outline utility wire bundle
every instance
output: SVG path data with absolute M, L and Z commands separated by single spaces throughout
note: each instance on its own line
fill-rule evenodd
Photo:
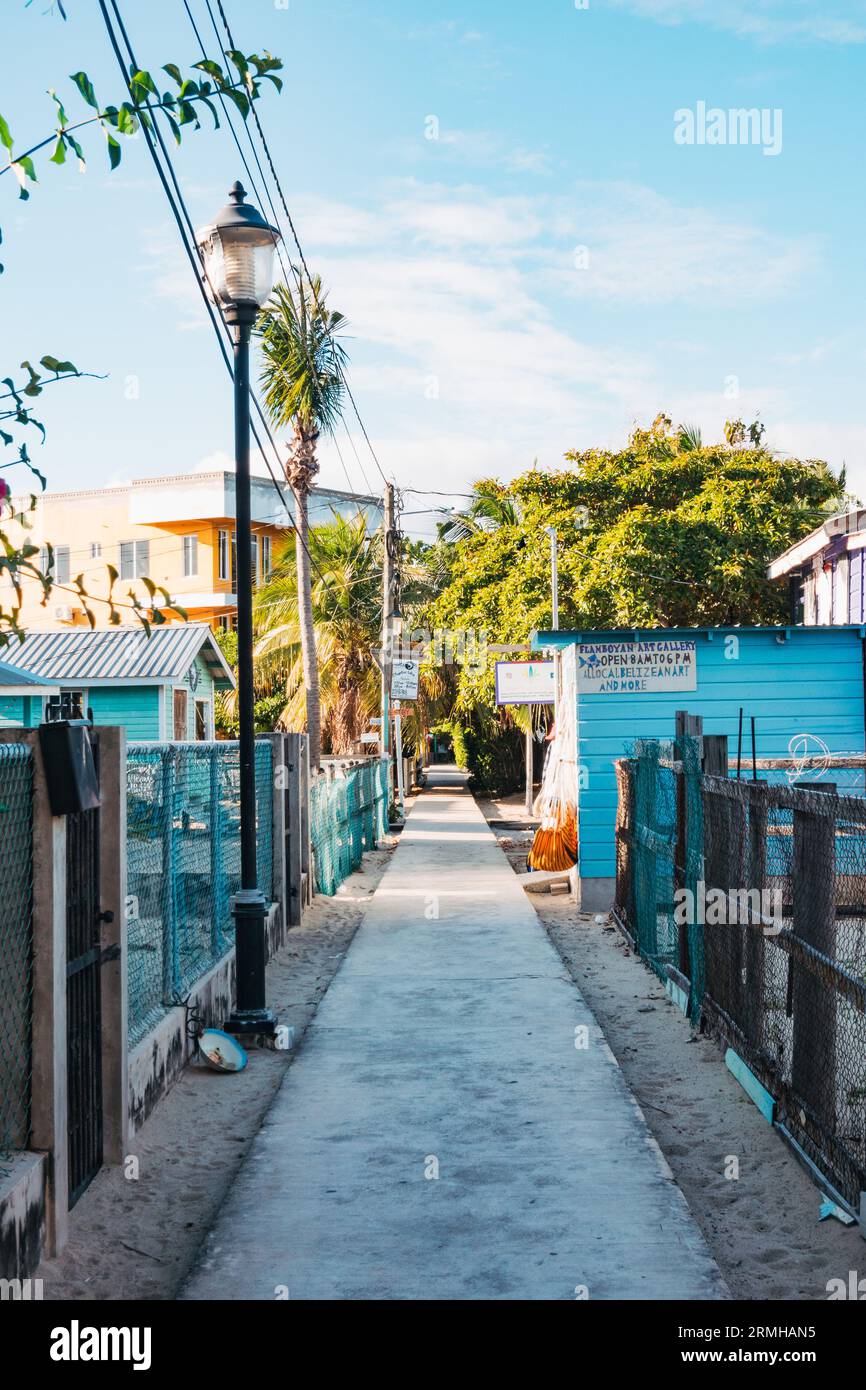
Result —
M 576 677 L 574 669 L 563 667 L 556 717 L 554 738 L 550 746 L 542 778 L 542 784 L 533 809 L 540 820 L 527 861 L 532 870 L 560 871 L 569 869 L 577 862 L 578 840 L 577 826 L 578 792 L 576 753 Z

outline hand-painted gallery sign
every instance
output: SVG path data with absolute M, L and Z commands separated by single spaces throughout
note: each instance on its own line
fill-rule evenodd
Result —
M 662 693 L 666 691 L 693 690 L 697 689 L 696 646 L 694 641 L 670 639 L 619 643 L 586 643 L 578 645 L 577 690 L 587 693 Z

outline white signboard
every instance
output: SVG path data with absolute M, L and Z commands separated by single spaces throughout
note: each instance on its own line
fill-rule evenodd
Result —
M 578 663 L 577 680 L 578 691 L 586 693 L 662 693 L 666 691 L 693 691 L 697 689 L 696 646 L 694 641 L 673 639 L 617 643 L 584 643 L 577 646 Z
M 396 700 L 401 699 L 412 700 L 417 699 L 420 662 L 416 660 L 395 660 L 392 665 L 391 682 L 391 697 Z
M 547 703 L 553 703 L 555 699 L 555 663 L 551 660 L 495 662 L 496 705 Z

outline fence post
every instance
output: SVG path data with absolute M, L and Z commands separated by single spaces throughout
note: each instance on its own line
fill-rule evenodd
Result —
M 686 746 L 686 738 L 694 738 L 700 740 L 703 729 L 703 716 L 690 714 L 684 710 L 676 710 L 675 715 L 675 750 L 681 765 L 681 772 L 676 779 L 677 801 L 677 835 L 674 871 L 674 888 L 694 887 L 687 882 L 688 819 L 687 778 L 686 765 L 689 752 Z M 690 924 L 684 923 L 678 927 L 678 962 L 680 973 L 690 979 L 690 963 L 689 940 Z
M 33 754 L 32 860 L 33 893 L 32 906 L 32 996 L 30 1149 L 48 1153 L 49 1190 L 46 1203 L 45 1255 L 56 1256 L 66 1243 L 69 1221 L 68 1185 L 66 915 L 66 819 L 51 815 L 38 732 L 9 727 L 0 730 L 0 741 L 29 744 Z
M 752 915 L 749 909 L 749 920 L 746 925 L 746 978 L 744 1008 L 744 1027 L 750 1043 L 757 1051 L 761 1050 L 764 1007 L 764 923 L 751 920 Z M 748 783 L 748 832 L 747 855 L 748 874 L 745 888 L 758 891 L 763 918 L 763 892 L 766 880 L 766 860 L 769 786 L 763 782 Z
M 100 973 L 102 1029 L 103 1153 L 105 1163 L 123 1163 L 127 1153 L 129 1128 L 128 1113 L 128 1085 L 127 870 L 127 785 L 126 730 L 121 727 L 100 727 L 97 731 L 99 742 L 99 770 L 101 805 L 99 827 L 100 910 L 103 915 L 101 942 L 104 962 Z
M 228 918 L 229 906 L 226 890 L 224 860 L 221 769 L 219 748 L 208 747 L 209 779 L 209 800 L 210 866 L 212 903 L 211 922 L 211 957 L 217 961 L 222 951 L 224 925 Z
M 176 776 L 175 757 L 176 749 L 172 746 L 163 749 L 161 759 L 162 851 L 162 1002 L 166 1005 L 172 1004 L 179 991 L 177 949 L 175 876 L 177 867 L 174 820 Z
M 313 896 L 313 882 L 311 848 L 309 743 L 307 734 L 299 734 L 298 763 L 300 771 L 300 807 L 301 879 L 304 901 L 301 906 L 311 904 Z
M 659 743 L 654 740 L 637 740 L 635 746 L 636 761 L 635 782 L 635 809 L 636 831 L 635 857 L 638 876 L 636 888 L 637 924 L 636 939 L 641 955 L 656 958 L 658 950 L 657 866 L 655 853 L 648 848 L 640 833 L 642 828 L 654 832 L 657 825 L 657 806 Z
M 285 789 L 289 762 L 285 742 L 288 736 L 281 733 L 271 733 L 257 736 L 257 741 L 268 742 L 271 747 L 272 792 L 271 798 L 272 840 L 272 898 L 281 908 L 280 941 L 284 943 L 286 930 L 290 924 L 287 876 L 287 799 Z
M 299 925 L 302 918 L 302 890 L 303 822 L 301 796 L 302 781 L 301 750 L 302 735 L 298 733 L 284 734 L 284 748 L 283 755 L 285 771 L 283 796 L 284 806 L 284 848 L 286 883 L 286 904 L 287 922 L 289 926 Z
M 792 960 L 793 982 L 793 1016 L 792 1087 L 799 1098 L 832 1133 L 835 1129 L 836 1087 L 835 1073 L 837 996 L 834 989 L 823 982 L 802 963 Z M 827 956 L 834 959 L 836 931 L 835 908 L 835 860 L 836 816 L 832 804 L 835 798 L 827 796 L 828 810 L 825 814 L 794 809 L 792 883 L 794 934 Z

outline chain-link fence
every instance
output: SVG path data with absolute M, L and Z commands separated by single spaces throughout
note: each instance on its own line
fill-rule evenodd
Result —
M 32 1061 L 31 1039 L 32 955 L 32 829 L 33 761 L 31 749 L 23 744 L 1 743 L 0 748 L 0 942 L 0 1155 L 27 1148 L 30 1129 Z
M 866 1187 L 866 800 L 825 790 L 718 778 L 704 778 L 706 898 L 718 906 L 712 918 L 708 907 L 704 932 L 706 956 L 705 1020 L 739 1053 L 778 1102 L 780 1120 L 841 1193 L 855 1206 Z
M 737 1052 L 777 1102 L 778 1119 L 842 1196 L 855 1208 L 866 1185 L 866 798 L 839 794 L 827 781 L 791 787 L 788 777 L 752 781 L 700 774 L 698 739 L 636 743 L 633 757 L 618 762 L 616 913 L 643 957 L 662 979 L 688 990 L 690 1014 Z
M 364 851 L 373 849 L 386 833 L 389 796 L 389 760 L 371 759 L 355 766 L 325 771 L 312 783 L 310 794 L 310 829 L 314 863 L 316 892 L 331 896 L 354 869 L 359 868 Z
M 129 744 L 127 768 L 127 855 L 130 904 L 128 931 L 129 1041 L 138 1042 L 158 1021 L 165 1008 L 181 1000 L 195 982 L 231 948 L 234 938 L 229 899 L 240 887 L 239 755 L 237 743 Z M 257 831 L 258 884 L 267 898 L 273 890 L 273 772 L 271 743 L 262 739 L 256 745 Z

